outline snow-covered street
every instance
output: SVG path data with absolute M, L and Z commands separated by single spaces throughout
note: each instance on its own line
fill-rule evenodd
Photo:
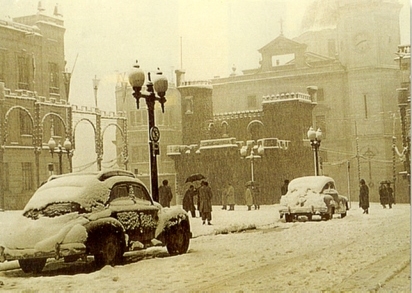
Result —
M 256 291 L 267 292 L 326 292 L 330 291 L 341 292 L 345 291 L 360 292 L 372 291 L 387 292 L 410 292 L 410 204 L 396 204 L 393 209 L 383 209 L 378 203 L 372 203 L 369 216 L 362 213 L 354 202 L 345 219 L 336 218 L 330 221 L 321 221 L 286 223 L 279 216 L 276 205 L 262 206 L 260 210 L 247 211 L 245 206 L 237 206 L 235 211 L 221 210 L 220 206 L 214 206 L 212 226 L 202 225 L 200 218 L 191 218 L 193 236 L 188 253 L 183 255 L 169 256 L 165 248 L 152 248 L 146 251 L 126 253 L 124 265 L 113 267 L 107 266 L 98 271 L 93 269 L 91 257 L 87 262 L 65 263 L 61 261 L 49 260 L 41 274 L 36 275 L 23 273 L 16 262 L 0 264 L 0 288 L 6 291 L 29 292 L 65 291 L 88 292 L 248 292 Z M 0 225 L 7 225 L 9 217 L 17 212 L 1 212 L 0 217 Z

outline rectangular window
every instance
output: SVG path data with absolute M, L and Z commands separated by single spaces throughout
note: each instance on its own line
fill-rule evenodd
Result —
M 51 93 L 58 94 L 59 92 L 59 74 L 58 65 L 55 63 L 49 62 L 49 92 Z
M 32 163 L 30 162 L 23 162 L 22 165 L 22 185 L 23 191 L 33 190 L 33 176 Z
M 4 82 L 5 80 L 5 52 L 0 51 L 0 81 Z
M 28 90 L 29 88 L 29 59 L 28 57 L 20 56 L 18 58 L 18 88 Z
M 251 95 L 247 97 L 247 107 L 250 108 L 255 108 L 257 103 L 256 100 L 256 95 Z
M 186 96 L 185 99 L 185 114 L 193 114 L 193 96 Z
M 324 92 L 323 88 L 318 88 L 317 95 L 317 101 L 324 101 Z
M 368 109 L 367 100 L 367 96 L 365 93 L 363 97 L 364 103 L 364 113 L 365 119 L 368 119 Z

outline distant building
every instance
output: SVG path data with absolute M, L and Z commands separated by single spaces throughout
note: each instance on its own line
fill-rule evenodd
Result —
M 280 93 L 305 92 L 308 85 L 318 89 L 314 101 L 318 104 L 313 110 L 313 121 L 301 129 L 300 140 L 305 139 L 307 130 L 311 126 L 321 129 L 324 137 L 320 150 L 322 173 L 334 177 L 341 192 L 351 194 L 352 198 L 357 199 L 359 178 L 364 178 L 371 189 L 371 200 L 378 201 L 377 187 L 380 181 L 390 179 L 404 168 L 398 159 L 393 166 L 392 135 L 401 135 L 401 130 L 398 113 L 394 124 L 393 114 L 398 112 L 396 99 L 400 76 L 399 66 L 393 60 L 400 41 L 399 14 L 401 6 L 396 0 L 388 1 L 316 0 L 308 8 L 302 21 L 303 33 L 292 40 L 281 34 L 259 50 L 261 57 L 260 64 L 254 69 L 244 70 L 241 75 L 234 70 L 228 77 L 213 79 L 213 114 L 222 113 L 258 110 L 262 109 L 264 97 Z M 402 202 L 409 202 L 407 184 L 400 176 L 396 176 L 397 201 Z

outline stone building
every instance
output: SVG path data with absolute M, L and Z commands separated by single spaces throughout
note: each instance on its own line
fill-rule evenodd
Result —
M 1 145 L 0 152 L 1 175 L 0 192 L 0 208 L 7 209 L 22 209 L 35 189 L 50 175 L 51 171 L 65 173 L 70 171 L 70 158 L 66 159 L 66 154 L 59 165 L 59 146 L 63 151 L 66 139 L 70 140 L 71 126 L 71 108 L 67 102 L 68 87 L 69 75 L 61 75 L 65 71 L 64 48 L 64 33 L 63 20 L 56 9 L 53 16 L 47 16 L 39 5 L 39 12 L 34 15 L 4 20 L 0 20 L 0 138 Z M 48 143 L 53 138 L 57 148 L 53 158 L 50 153 Z M 66 141 L 66 147 L 71 147 Z
M 281 34 L 259 50 L 262 59 L 255 69 L 243 70 L 242 74 L 236 73 L 236 67 L 228 77 L 216 78 L 212 80 L 213 92 L 213 113 L 221 113 L 235 111 L 262 110 L 264 96 L 281 93 L 304 92 L 308 85 L 318 89 L 315 98 L 317 104 L 313 111 L 313 119 L 301 130 L 300 140 L 305 139 L 307 130 L 311 126 L 321 129 L 324 137 L 320 150 L 322 173 L 334 177 L 341 192 L 357 200 L 359 179 L 364 177 L 371 190 L 371 201 L 378 201 L 378 183 L 383 180 L 395 181 L 397 202 L 409 202 L 407 182 L 397 175 L 404 168 L 399 160 L 393 160 L 392 135 L 401 136 L 398 107 L 396 100 L 400 77 L 399 65 L 394 62 L 394 57 L 400 43 L 399 13 L 402 6 L 395 0 L 360 1 L 346 0 L 342 1 L 316 0 L 307 10 L 302 23 L 303 33 L 292 40 Z

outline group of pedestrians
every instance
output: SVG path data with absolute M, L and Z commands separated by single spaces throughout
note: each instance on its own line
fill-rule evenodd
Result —
M 381 181 L 380 184 L 379 190 L 380 202 L 383 208 L 386 208 L 386 205 L 389 205 L 389 208 L 392 208 L 392 204 L 394 204 L 395 203 L 393 193 L 393 189 L 392 189 L 390 181 Z M 369 212 L 369 189 L 364 179 L 361 179 L 360 182 L 359 205 L 359 207 L 363 209 L 364 210 L 363 214 L 368 214 Z
M 246 204 L 248 208 L 248 210 L 249 212 L 252 208 L 253 205 L 255 210 L 261 209 L 260 208 L 260 193 L 259 186 L 255 183 L 251 181 L 250 181 L 246 183 L 245 198 Z
M 190 212 L 194 219 L 196 216 L 195 200 L 197 205 L 197 209 L 199 212 L 199 216 L 202 218 L 203 224 L 206 224 L 206 220 L 208 225 L 212 225 L 211 221 L 212 219 L 212 202 L 213 194 L 211 188 L 206 180 L 202 180 L 199 188 L 195 188 L 193 184 L 190 185 L 188 189 L 187 189 L 183 198 L 182 204 L 185 211 Z
M 380 202 L 383 208 L 386 208 L 386 205 L 389 205 L 390 210 L 391 209 L 394 202 L 393 190 L 391 186 L 390 181 L 381 181 L 380 184 L 379 190 Z

